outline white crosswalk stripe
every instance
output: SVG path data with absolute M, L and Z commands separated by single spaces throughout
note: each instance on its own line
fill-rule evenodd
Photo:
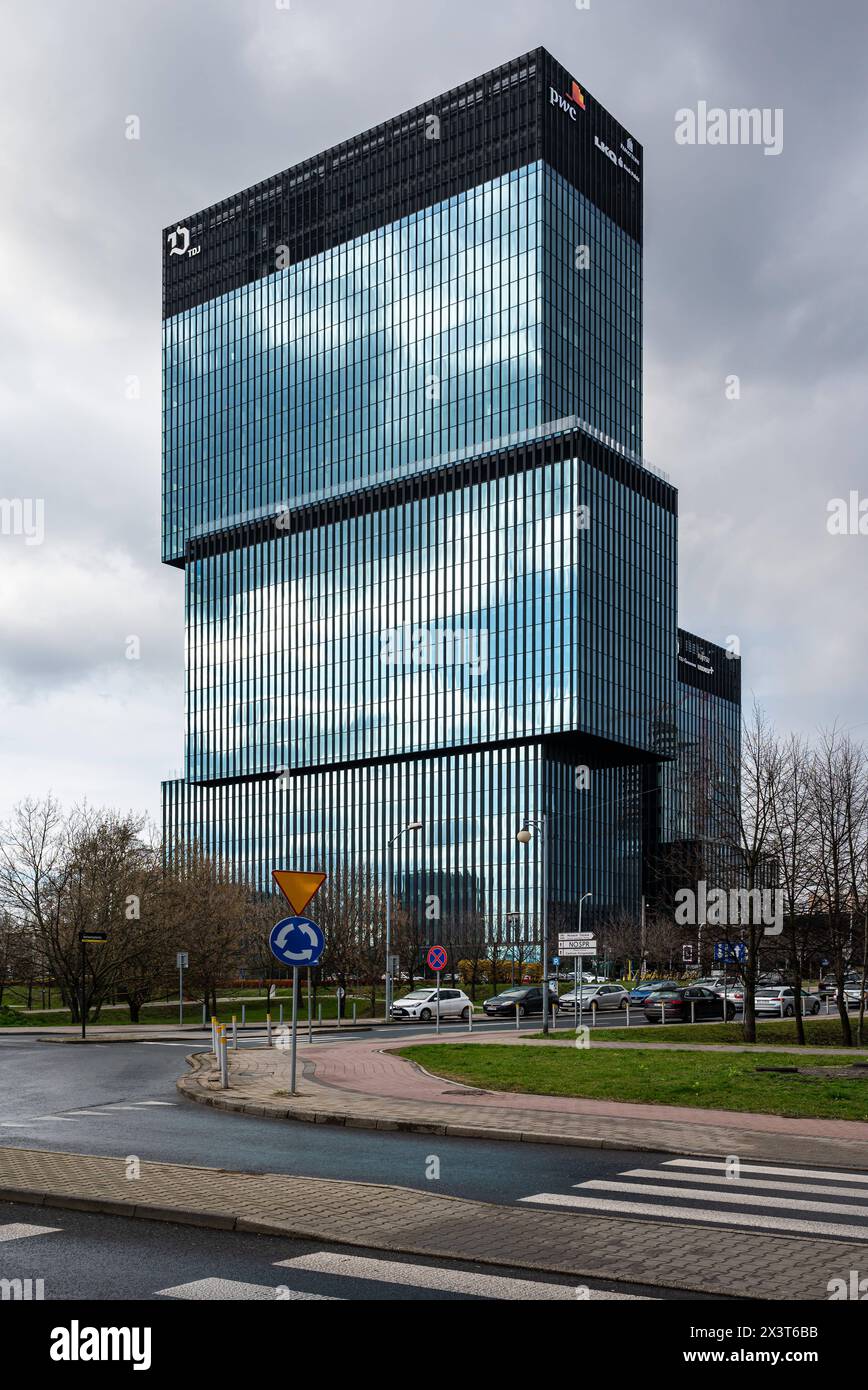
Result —
M 293 1291 L 283 1286 L 273 1286 L 216 1278 L 206 1278 L 188 1283 L 158 1290 L 157 1294 L 178 1299 L 205 1301 L 214 1300 L 251 1301 L 296 1301 L 300 1300 L 337 1301 L 330 1296 L 302 1291 Z
M 30 1223 L 9 1223 L 0 1225 L 0 1242 L 6 1242 L 26 1238 L 61 1232 L 62 1228 L 45 1227 Z
M 797 1168 L 782 1165 L 741 1163 L 734 1173 L 730 1161 L 681 1158 L 663 1161 L 658 1167 L 627 1169 L 611 1179 L 593 1178 L 574 1184 L 571 1192 L 541 1192 L 519 1199 L 524 1203 L 611 1215 L 738 1228 L 868 1242 L 868 1175 L 843 1171 Z
M 577 1300 L 577 1282 L 570 1284 L 555 1284 L 485 1273 L 337 1253 L 321 1252 L 276 1262 L 278 1267 L 379 1282 L 399 1286 L 498 1300 Z M 641 1300 L 643 1296 L 596 1290 L 589 1290 L 590 1299 Z

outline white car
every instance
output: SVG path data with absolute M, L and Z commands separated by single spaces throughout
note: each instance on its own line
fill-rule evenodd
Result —
M 586 985 L 579 990 L 578 995 L 579 1002 L 583 1011 L 619 1009 L 626 1009 L 628 1005 L 628 991 L 621 986 L 607 983 Z M 558 1003 L 560 1010 L 574 1010 L 576 1006 L 576 991 L 572 990 L 567 994 L 560 996 Z
M 434 1019 L 437 1013 L 437 988 L 423 987 L 412 991 L 396 1001 L 391 1008 L 390 1015 L 394 1020 L 403 1021 L 413 1020 L 426 1021 Z M 460 1018 L 466 1020 L 470 1017 L 473 1007 L 471 1000 L 461 989 L 441 988 L 439 1010 L 441 1020 L 455 1018 Z

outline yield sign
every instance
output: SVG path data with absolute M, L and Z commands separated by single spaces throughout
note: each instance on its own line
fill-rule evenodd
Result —
M 322 872 L 301 872 L 281 870 L 273 870 L 272 875 L 275 882 L 290 904 L 295 914 L 301 915 L 309 902 L 325 880 L 327 875 Z

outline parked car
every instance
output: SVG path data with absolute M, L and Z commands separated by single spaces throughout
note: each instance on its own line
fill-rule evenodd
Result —
M 688 1022 L 724 1018 L 728 1021 L 735 1017 L 736 1005 L 710 989 L 696 985 L 672 989 L 656 991 L 648 996 L 643 1008 L 648 1022 L 673 1021 Z
M 399 1021 L 417 1020 L 428 1021 L 435 1018 L 437 1010 L 437 988 L 425 987 L 414 990 L 397 1000 L 391 1007 L 390 1016 Z M 461 989 L 441 988 L 440 993 L 440 1019 L 455 1018 L 468 1019 L 473 1007 L 471 1000 Z
M 848 1008 L 859 1008 L 863 993 L 863 986 L 861 980 L 857 982 L 849 985 L 845 985 L 844 992 L 844 997 Z M 864 990 L 866 1005 L 868 1005 L 868 987 Z
M 543 1000 L 541 985 L 528 985 L 509 989 L 487 999 L 483 1003 L 484 1012 L 489 1016 L 507 1016 L 515 1018 L 516 1009 L 521 1016 L 543 1013 Z M 549 1005 L 551 1013 L 557 1013 L 560 1002 L 557 996 L 549 990 Z
M 818 992 L 821 998 L 835 998 L 837 994 L 837 981 L 835 975 L 828 975 L 819 983 Z M 843 981 L 843 987 L 845 994 L 849 988 L 858 987 L 861 983 L 861 978 L 854 970 L 845 974 Z
M 795 991 L 792 986 L 758 987 L 755 996 L 755 1015 L 760 1016 L 793 1017 L 795 1013 Z M 803 1015 L 819 1013 L 821 1005 L 820 996 L 803 990 L 801 994 L 801 1010 Z
M 699 978 L 691 982 L 691 987 L 708 989 L 717 993 L 722 994 L 724 987 L 724 977 L 722 974 Z
M 628 991 L 622 986 L 608 983 L 584 985 L 578 993 L 582 1011 L 626 1009 L 629 998 Z M 559 1002 L 561 1008 L 567 1010 L 576 1010 L 576 992 L 574 988 L 566 994 L 562 995 Z
M 680 987 L 676 980 L 662 980 L 660 981 L 646 981 L 638 985 L 629 992 L 629 1003 L 638 1005 L 643 1004 L 650 994 L 659 989 L 676 989 Z

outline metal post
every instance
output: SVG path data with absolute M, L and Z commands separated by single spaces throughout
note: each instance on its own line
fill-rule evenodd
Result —
M 291 1041 L 291 1093 L 296 1094 L 297 1037 L 298 1003 L 298 967 L 293 965 L 292 996 L 292 1018 Z
M 211 1017 L 212 1041 L 212 1050 L 217 1057 L 217 1019 L 216 1015 Z
M 237 1020 L 237 1016 L 233 1014 L 232 1019 L 233 1047 L 234 1051 L 238 1049 L 238 1039 Z
M 468 1014 L 468 1031 L 472 1033 L 473 1025 L 473 1007 L 472 1002 L 469 1007 Z
M 354 1025 L 357 1020 L 357 1002 L 354 999 L 352 1009 L 353 1009 L 352 1016 L 352 1021 Z
M 279 1006 L 279 1025 L 283 1026 L 284 1018 L 284 1007 L 282 1003 Z
M 221 1025 L 218 1031 L 218 1040 L 220 1073 L 221 1089 L 228 1089 L 228 1040 L 226 1035 L 225 1028 Z
M 544 812 L 541 819 L 542 883 L 542 941 L 543 975 L 542 1001 L 543 1009 L 543 1034 L 548 1036 L 549 1028 L 548 972 L 548 866 L 547 843 L 547 818 Z
M 320 1001 L 317 1006 L 317 1018 L 318 1026 L 321 1026 L 322 1022 L 322 1004 Z
M 183 963 L 179 961 L 179 1026 L 183 1026 Z
M 661 1021 L 662 1025 L 665 1025 L 665 1000 L 661 999 Z
M 202 1024 L 203 1028 L 207 1026 L 207 1008 L 205 1003 L 203 1003 L 202 1010 Z
M 441 972 L 438 970 L 437 975 L 436 1002 L 436 1034 L 439 1035 L 440 1031 L 440 984 Z
M 520 1003 L 516 1002 L 515 1006 L 515 1010 L 516 1030 L 520 1030 Z
M 312 1020 L 312 997 L 311 968 L 307 967 L 307 1009 L 308 1031 L 308 1042 L 312 1042 L 313 1036 L 312 1029 L 313 1025 Z
M 386 939 L 385 943 L 386 961 L 385 992 L 385 1021 L 387 1025 L 391 1023 L 392 990 L 391 971 L 391 891 L 392 869 L 392 844 L 391 840 L 387 843 L 386 860 L 386 889 L 385 900 L 386 918 L 385 929 Z
M 246 1022 L 246 1005 L 242 1004 L 241 1025 L 244 1029 Z
M 690 1004 L 691 1006 L 691 1024 L 695 1023 L 695 999 L 691 998 Z
M 577 956 L 574 959 L 574 1028 L 578 1029 L 579 997 L 579 978 L 581 957 Z
M 271 1015 L 269 1012 L 266 1016 L 267 1040 L 267 1046 L 272 1048 L 272 1022 Z
M 86 981 L 85 977 L 86 967 L 86 950 L 84 940 L 80 942 L 81 961 L 81 1000 L 80 1004 L 81 1012 L 81 1040 L 86 1041 Z

